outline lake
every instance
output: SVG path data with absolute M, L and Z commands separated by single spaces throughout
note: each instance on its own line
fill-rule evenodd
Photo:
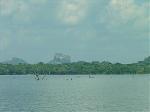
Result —
M 67 75 L 48 76 L 43 80 L 38 80 L 40 81 L 35 80 L 33 76 L 29 75 L 30 76 L 21 76 L 0 76 L 0 112 L 150 112 L 150 75 L 95 75 L 94 78 L 89 78 L 88 75 L 73 75 L 75 76 Z

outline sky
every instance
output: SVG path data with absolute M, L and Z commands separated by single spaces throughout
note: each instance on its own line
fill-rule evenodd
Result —
M 50 61 L 53 57 L 55 53 L 61 53 L 69 55 L 72 57 L 72 61 L 78 61 L 82 60 L 87 61 L 104 61 L 127 63 L 132 63 L 141 60 L 150 55 L 150 4 L 149 0 L 0 0 L 0 61 L 8 60 L 13 57 L 18 57 L 23 59 L 30 63 L 36 63 L 41 61 L 46 62 Z

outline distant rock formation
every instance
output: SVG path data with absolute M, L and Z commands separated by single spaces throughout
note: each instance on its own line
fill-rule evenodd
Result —
M 143 60 L 145 61 L 140 61 L 137 63 L 142 64 L 150 64 L 150 56 L 148 56 L 148 57 Z
M 150 64 L 150 56 L 146 58 L 144 60 L 145 63 Z
M 50 61 L 49 64 L 62 64 L 71 63 L 71 57 L 67 55 L 65 55 L 61 53 L 56 53 L 54 56 L 53 60 Z
M 15 65 L 22 64 L 26 64 L 28 63 L 23 60 L 24 59 L 14 57 L 10 60 L 8 60 L 1 63 L 6 64 L 10 64 Z

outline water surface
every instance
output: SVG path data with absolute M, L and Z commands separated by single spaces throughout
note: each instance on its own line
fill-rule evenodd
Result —
M 0 76 L 0 112 L 118 112 L 149 112 L 150 102 L 150 75 L 122 75 L 124 76 L 118 75 L 101 75 L 93 76 L 96 78 L 89 78 L 87 74 L 87 76 L 78 75 L 72 76 L 58 75 L 60 76 L 48 76 L 43 80 L 38 81 L 33 78 L 33 76 Z

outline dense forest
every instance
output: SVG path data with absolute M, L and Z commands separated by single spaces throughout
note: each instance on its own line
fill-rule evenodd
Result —
M 37 64 L 19 64 L 15 65 L 9 64 L 0 64 L 0 75 L 13 75 L 20 74 L 18 75 L 31 74 L 45 74 L 50 75 L 67 74 L 150 74 L 150 56 L 141 61 L 140 61 L 136 63 L 129 64 L 125 64 L 117 63 L 113 64 L 109 62 L 103 61 L 105 62 L 100 62 L 96 61 L 92 62 L 83 62 L 85 61 L 76 62 L 65 64 L 46 64 L 41 62 Z

